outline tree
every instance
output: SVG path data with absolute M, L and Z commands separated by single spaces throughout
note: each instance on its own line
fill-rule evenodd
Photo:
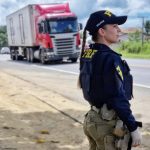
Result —
M 7 36 L 6 26 L 0 26 L 0 47 L 7 46 L 8 45 L 8 41 Z
M 150 32 L 150 21 L 148 20 L 147 20 L 144 25 L 147 36 Z
M 6 31 L 6 26 L 0 26 L 0 33 L 2 33 L 6 34 L 7 30 Z

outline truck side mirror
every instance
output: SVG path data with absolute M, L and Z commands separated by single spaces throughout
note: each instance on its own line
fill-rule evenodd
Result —
M 79 23 L 79 30 L 82 30 L 83 28 L 83 27 L 82 23 Z

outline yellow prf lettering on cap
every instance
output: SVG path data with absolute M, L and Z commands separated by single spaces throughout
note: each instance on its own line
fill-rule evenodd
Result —
M 105 11 L 105 13 L 104 14 L 110 17 L 112 16 L 112 13 L 109 11 Z
M 119 65 L 116 67 L 116 69 L 122 80 L 123 80 L 123 75 Z

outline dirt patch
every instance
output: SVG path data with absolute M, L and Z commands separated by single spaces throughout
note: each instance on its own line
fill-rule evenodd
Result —
M 88 150 L 88 143 L 86 138 L 83 133 L 82 126 L 81 122 L 82 122 L 84 115 L 89 108 L 86 106 L 73 101 L 71 101 L 57 93 L 42 88 L 42 86 L 38 86 L 29 82 L 24 81 L 5 73 L 0 72 L 0 77 L 0 150 Z M 149 150 L 148 145 L 150 137 L 149 132 L 149 124 L 146 124 L 145 128 L 142 131 L 145 143 L 147 143 L 141 146 L 141 149 L 145 150 Z M 136 148 L 133 150 L 140 150 L 140 148 Z
M 81 124 L 73 120 L 75 118 L 82 120 L 84 114 L 87 108 L 77 103 L 70 101 L 63 97 L 57 94 L 50 91 L 44 91 L 40 88 L 20 80 L 12 77 L 6 74 L 0 73 L 0 104 L 1 102 L 0 109 L 0 150 L 10 149 L 19 150 L 35 150 L 69 150 L 74 149 L 72 150 L 87 149 L 87 142 L 85 138 L 83 133 Z M 64 115 L 69 113 L 69 116 Z

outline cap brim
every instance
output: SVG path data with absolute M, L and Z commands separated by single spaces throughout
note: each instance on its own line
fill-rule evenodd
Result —
M 112 21 L 111 19 L 109 23 L 114 24 L 116 24 L 121 25 L 125 23 L 127 19 L 127 16 L 120 16 L 112 18 Z

